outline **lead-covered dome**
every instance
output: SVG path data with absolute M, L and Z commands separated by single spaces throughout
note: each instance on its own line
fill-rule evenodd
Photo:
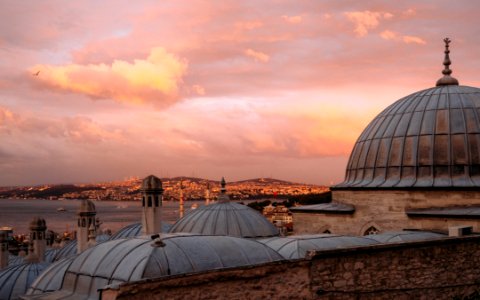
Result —
M 172 233 L 193 233 L 207 235 L 221 235 L 252 238 L 278 236 L 280 231 L 262 215 L 248 206 L 233 202 L 222 202 L 204 206 L 202 206 L 190 212 L 184 217 L 176 222 L 169 231 Z
M 442 85 L 418 92 L 399 100 L 388 107 L 369 124 L 357 140 L 348 163 L 345 181 L 334 188 L 385 188 L 440 187 L 453 188 L 480 187 L 480 89 L 466 86 L 450 85 Z
M 149 237 L 132 238 L 109 241 L 88 249 L 73 258 L 60 261 L 44 271 L 42 275 L 33 283 L 27 294 L 46 299 L 65 297 L 83 299 L 98 298 L 98 290 L 108 285 L 172 275 L 184 274 L 267 263 L 284 259 L 276 252 L 258 241 L 224 236 L 166 235 L 161 240 L 153 240 Z M 45 294 L 41 296 L 36 294 L 46 293 L 56 291 L 51 295 Z
M 218 197 L 218 202 L 214 204 L 203 206 L 191 211 L 184 217 L 177 221 L 170 229 L 169 233 L 192 233 L 206 235 L 221 235 L 248 238 L 270 237 L 279 235 L 279 230 L 261 214 L 250 207 L 234 202 L 230 202 L 229 196 L 226 192 L 226 183 L 224 178 L 221 179 L 221 192 Z
M 18 265 L 12 266 L 5 269 L 0 272 L 0 299 L 4 300 L 13 299 L 19 299 L 20 296 L 24 295 L 28 288 L 39 274 L 51 264 L 46 262 L 42 262 L 40 263 L 25 263 Z

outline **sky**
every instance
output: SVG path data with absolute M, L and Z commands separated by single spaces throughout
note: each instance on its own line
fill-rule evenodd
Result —
M 414 92 L 432 87 L 441 75 L 443 56 L 443 37 L 450 37 L 453 75 L 464 85 L 480 87 L 480 4 L 470 0 L 378 1 L 317 0 L 226 1 L 129 1 L 125 0 L 85 1 L 0 1 L 0 186 L 106 181 L 153 174 L 161 177 L 190 176 L 231 181 L 262 177 L 269 177 L 304 183 L 331 185 L 342 181 L 349 156 L 356 139 L 372 119 L 391 103 Z

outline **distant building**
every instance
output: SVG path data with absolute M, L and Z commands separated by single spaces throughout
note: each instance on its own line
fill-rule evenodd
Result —
M 270 204 L 264 208 L 262 214 L 272 223 L 277 227 L 280 231 L 284 235 L 293 230 L 293 219 L 292 214 L 288 208 L 284 205 L 280 205 L 274 206 Z

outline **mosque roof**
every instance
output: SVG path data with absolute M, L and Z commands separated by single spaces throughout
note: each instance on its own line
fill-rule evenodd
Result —
M 49 263 L 53 262 L 56 255 L 59 250 L 59 249 L 52 248 L 48 248 L 45 252 L 44 257 L 44 261 Z M 19 265 L 25 263 L 25 257 L 23 256 L 13 255 L 9 254 L 9 259 L 8 266 L 10 266 Z
M 276 237 L 257 240 L 276 251 L 286 259 L 293 259 L 304 258 L 309 250 L 326 250 L 365 246 L 378 244 L 397 243 L 403 243 L 436 239 L 448 237 L 446 235 L 427 231 L 400 231 L 396 232 L 387 232 L 379 234 L 363 236 L 346 236 L 330 234 L 296 235 L 285 237 Z
M 432 232 L 426 231 L 421 231 L 413 230 L 415 231 L 404 230 L 406 231 L 388 232 L 379 234 L 369 235 L 368 237 L 381 243 L 402 243 L 428 240 L 439 239 L 447 237 L 447 235 L 439 233 Z
M 278 253 L 261 243 L 254 240 L 225 236 L 183 235 L 165 235 L 162 239 L 153 241 L 150 237 L 144 237 L 112 240 L 88 249 L 70 260 L 64 260 L 53 265 L 48 269 L 37 279 L 28 292 L 29 295 L 40 294 L 46 291 L 51 291 L 53 287 L 61 286 L 61 289 L 53 294 L 59 293 L 67 297 L 79 296 L 96 299 L 98 295 L 97 290 L 107 285 L 135 281 L 148 278 L 154 278 L 171 275 L 192 273 L 210 270 L 255 265 L 284 259 Z M 45 294 L 45 298 L 52 295 Z M 34 298 L 43 298 L 39 295 Z
M 291 206 L 290 211 L 295 212 L 323 213 L 342 214 L 351 214 L 355 212 L 355 207 L 352 205 L 335 202 L 329 202 L 331 203 L 326 203 L 307 205 L 292 207 Z
M 56 291 L 60 289 L 62 284 L 66 269 L 68 268 L 73 261 L 74 257 L 62 259 L 53 263 L 38 276 L 29 286 L 29 288 L 25 294 L 30 295 Z
M 43 262 L 41 263 L 25 263 L 17 265 L 12 266 L 4 269 L 0 272 L 0 299 L 4 300 L 15 299 L 24 294 L 37 276 L 51 263 Z
M 438 207 L 415 209 L 410 209 L 406 211 L 406 214 L 411 217 L 426 217 L 449 218 L 461 218 L 476 219 L 480 218 L 480 206 L 457 207 Z
M 170 230 L 170 233 L 192 233 L 208 235 L 224 235 L 240 237 L 248 237 L 252 238 L 276 236 L 279 235 L 278 229 L 261 214 L 248 206 L 228 201 L 222 201 L 211 205 L 201 206 L 196 209 L 191 211 L 186 215 L 175 223 Z
M 437 82 L 437 86 L 411 94 L 395 102 L 373 119 L 360 136 L 355 144 L 348 163 L 344 182 L 334 187 L 334 189 L 395 188 L 480 188 L 480 88 L 458 85 L 458 81 L 451 76 L 448 45 L 450 41 L 445 39 L 446 46 L 443 77 Z
M 324 250 L 335 249 L 359 246 L 367 246 L 379 243 L 368 236 L 363 237 L 345 236 L 329 234 L 315 234 L 313 235 L 297 235 L 285 237 L 276 237 L 264 239 L 259 239 L 258 241 L 266 245 L 276 251 L 286 259 L 293 259 L 304 258 L 309 250 Z
M 71 257 L 76 255 L 77 253 L 77 241 L 76 239 L 71 241 L 61 248 L 59 248 L 54 256 L 52 261 L 57 261 L 61 259 Z M 105 234 L 101 234 L 96 236 L 96 240 L 97 244 L 102 243 L 110 239 L 110 235 Z
M 142 233 L 142 224 L 140 223 L 133 223 L 122 228 L 110 237 L 109 239 L 112 240 L 123 238 L 126 238 L 140 236 Z M 172 225 L 167 223 L 162 223 L 162 232 L 166 232 L 165 233 L 169 231 Z

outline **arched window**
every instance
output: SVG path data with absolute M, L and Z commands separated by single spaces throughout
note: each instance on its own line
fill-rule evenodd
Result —
M 145 196 L 143 196 L 142 199 L 142 206 L 145 207 Z
M 370 226 L 364 233 L 364 235 L 371 235 L 378 234 L 379 232 L 379 231 L 376 227 L 372 226 Z
M 86 222 L 85 218 L 82 218 L 82 226 L 80 227 L 86 227 Z
M 152 197 L 150 196 L 148 196 L 148 207 L 152 207 Z
M 157 195 L 153 196 L 155 197 L 155 207 L 158 207 L 159 205 L 159 196 Z

